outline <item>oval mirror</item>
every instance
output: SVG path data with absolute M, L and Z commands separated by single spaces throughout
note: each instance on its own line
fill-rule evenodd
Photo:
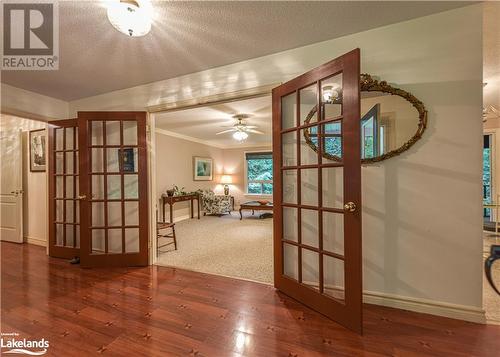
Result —
M 371 163 L 381 161 L 400 154 L 411 147 L 422 136 L 427 124 L 427 112 L 422 102 L 411 94 L 401 89 L 392 86 L 383 81 L 374 80 L 369 74 L 362 74 L 360 79 L 361 91 L 361 150 L 362 164 Z M 318 135 L 324 138 L 323 151 L 322 156 L 329 160 L 341 161 L 342 152 L 341 137 L 341 126 L 340 121 L 326 124 L 322 127 L 324 132 Z M 304 133 L 305 142 L 317 153 L 318 134 L 316 126 L 305 128 Z M 315 116 L 317 109 L 315 105 L 306 117 L 304 124 L 308 124 Z M 342 100 L 342 94 L 336 96 L 338 102 Z M 330 103 L 321 103 L 325 106 Z

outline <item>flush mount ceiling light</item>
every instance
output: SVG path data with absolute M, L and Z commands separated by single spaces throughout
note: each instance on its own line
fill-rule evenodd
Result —
M 333 88 L 335 87 L 331 85 L 327 85 L 322 88 L 323 92 L 323 95 L 322 95 L 324 103 L 329 103 L 339 98 L 339 88 Z
M 107 11 L 107 15 L 110 22 L 117 30 L 131 37 L 138 37 L 146 35 L 151 30 L 152 14 L 152 7 L 150 2 L 146 0 L 115 0 L 108 3 Z

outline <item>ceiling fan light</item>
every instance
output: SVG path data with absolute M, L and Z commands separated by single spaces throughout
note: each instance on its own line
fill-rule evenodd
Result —
M 152 10 L 151 3 L 146 0 L 116 0 L 108 3 L 107 13 L 108 19 L 114 28 L 123 33 L 131 37 L 138 37 L 146 35 L 151 30 L 152 14 Z
M 243 141 L 248 138 L 248 134 L 245 132 L 241 131 L 237 131 L 232 134 L 233 138 L 238 141 Z

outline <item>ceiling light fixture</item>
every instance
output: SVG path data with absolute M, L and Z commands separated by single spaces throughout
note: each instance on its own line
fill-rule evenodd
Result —
M 238 131 L 234 132 L 233 135 L 232 135 L 234 139 L 241 142 L 242 141 L 246 140 L 248 138 L 248 134 L 246 132 L 242 131 Z
M 328 103 L 329 103 L 339 98 L 339 93 L 338 88 L 335 88 L 331 85 L 327 85 L 322 88 L 323 93 L 322 98 L 323 96 L 323 102 Z
M 109 2 L 107 10 L 107 15 L 110 22 L 117 30 L 131 37 L 138 37 L 146 35 L 151 30 L 152 14 L 152 7 L 150 2 L 146 0 L 115 0 Z

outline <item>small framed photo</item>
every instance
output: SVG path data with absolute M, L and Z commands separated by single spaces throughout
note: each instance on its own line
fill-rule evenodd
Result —
M 213 159 L 209 158 L 198 157 L 194 157 L 193 159 L 194 181 L 213 181 Z
M 29 139 L 30 161 L 30 172 L 46 172 L 46 165 L 47 161 L 46 156 L 46 129 L 40 129 L 38 130 L 34 130 L 29 132 Z

